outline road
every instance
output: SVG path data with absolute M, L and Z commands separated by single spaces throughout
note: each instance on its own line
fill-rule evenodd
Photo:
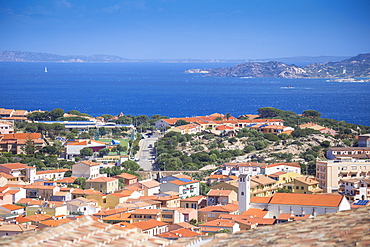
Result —
M 142 136 L 144 137 L 139 143 L 140 149 L 135 156 L 135 160 L 140 159 L 137 162 L 145 171 L 156 170 L 155 163 L 154 165 L 155 160 L 154 143 L 158 140 L 159 136 L 155 134 L 149 137 L 145 135 Z

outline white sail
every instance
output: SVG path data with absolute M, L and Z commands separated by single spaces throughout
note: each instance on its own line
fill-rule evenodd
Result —
M 47 67 L 45 67 L 44 70 L 45 73 L 49 72 L 47 71 Z

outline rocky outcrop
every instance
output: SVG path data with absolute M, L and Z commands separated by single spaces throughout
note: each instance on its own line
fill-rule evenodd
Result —
M 190 73 L 208 73 L 209 76 L 222 77 L 261 77 L 284 78 L 325 78 L 370 77 L 370 53 L 366 54 L 360 54 L 354 57 L 338 62 L 331 62 L 319 64 L 312 64 L 302 67 L 294 65 L 290 65 L 280 62 L 273 61 L 267 62 L 250 62 L 236 65 L 232 67 L 208 69 L 192 69 L 185 72 Z

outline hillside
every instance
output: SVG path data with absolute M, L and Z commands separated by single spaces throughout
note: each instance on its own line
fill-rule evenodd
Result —
M 102 54 L 89 56 L 79 55 L 65 55 L 67 56 L 45 53 L 34 52 L 16 51 L 2 51 L 0 54 L 0 61 L 3 62 L 86 62 L 91 63 L 96 62 L 94 63 L 105 62 L 130 62 L 131 60 L 123 58 L 118 56 L 108 55 L 100 55 Z
M 366 54 L 360 54 L 354 57 L 343 60 L 338 62 L 316 63 L 301 67 L 302 66 L 290 65 L 280 62 L 273 61 L 267 62 L 250 62 L 236 65 L 232 67 L 209 69 L 192 69 L 185 72 L 190 73 L 199 73 L 198 70 L 210 76 L 221 77 L 262 77 L 285 78 L 337 78 L 370 77 L 370 53 Z

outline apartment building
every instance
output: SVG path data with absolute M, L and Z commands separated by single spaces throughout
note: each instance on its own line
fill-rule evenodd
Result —
M 329 193 L 338 192 L 339 187 L 339 183 L 341 179 L 352 178 L 366 178 L 370 177 L 370 159 L 364 160 L 353 159 L 350 157 L 341 157 L 336 160 L 320 161 L 316 161 L 316 180 L 320 183 L 320 187 L 322 188 L 324 193 Z

